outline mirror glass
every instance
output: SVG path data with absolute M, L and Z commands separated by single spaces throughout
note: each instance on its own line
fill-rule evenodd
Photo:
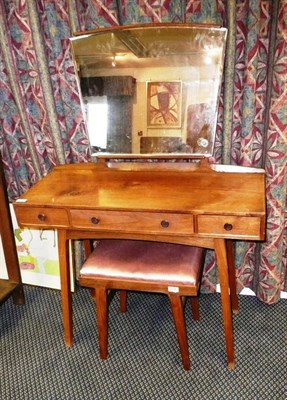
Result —
M 147 154 L 166 153 L 200 155 L 212 156 L 215 134 L 218 103 L 223 67 L 226 36 L 226 29 L 211 26 L 180 24 L 161 25 L 127 26 L 113 28 L 99 29 L 87 34 L 76 33 L 71 40 L 73 54 L 81 91 L 83 108 L 93 152 Z

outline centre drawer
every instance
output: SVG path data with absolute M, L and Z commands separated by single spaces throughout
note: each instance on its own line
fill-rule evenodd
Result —
M 97 230 L 105 230 L 126 232 L 149 233 L 157 233 L 162 234 L 166 233 L 187 234 L 193 233 L 193 216 L 185 214 L 160 213 L 146 212 L 104 211 L 88 210 L 70 210 L 71 221 L 73 228 Z

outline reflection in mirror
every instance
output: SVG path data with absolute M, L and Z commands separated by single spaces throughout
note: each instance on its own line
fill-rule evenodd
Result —
M 199 155 L 212 155 L 216 125 L 218 101 L 222 75 L 226 35 L 226 29 L 212 26 L 180 24 L 129 26 L 96 30 L 89 34 L 78 33 L 71 41 L 74 58 L 78 75 L 87 126 L 92 147 L 97 152 L 144 154 L 148 153 L 171 153 L 178 154 L 185 153 Z

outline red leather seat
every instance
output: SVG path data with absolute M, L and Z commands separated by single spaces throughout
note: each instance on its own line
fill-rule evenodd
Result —
M 109 289 L 116 289 L 121 290 L 121 310 L 126 311 L 126 290 L 133 290 L 164 293 L 169 296 L 181 354 L 183 365 L 186 370 L 190 369 L 190 363 L 183 309 L 183 296 L 190 296 L 194 319 L 199 319 L 198 302 L 197 298 L 204 261 L 205 249 L 184 245 L 143 241 L 109 239 L 100 241 L 81 268 L 79 280 L 80 284 L 95 289 L 95 295 L 97 306 L 98 330 L 100 353 L 101 359 L 107 359 L 108 333 L 107 329 L 108 315 L 107 294 Z

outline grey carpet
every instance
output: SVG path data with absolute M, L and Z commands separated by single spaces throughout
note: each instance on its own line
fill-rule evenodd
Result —
M 201 321 L 192 321 L 190 307 L 185 307 L 192 368 L 188 373 L 183 370 L 180 358 L 168 300 L 164 295 L 130 293 L 128 303 L 128 311 L 124 316 L 119 313 L 118 297 L 114 298 L 110 308 L 109 359 L 101 362 L 98 355 L 94 305 L 87 289 L 80 288 L 73 296 L 74 320 L 74 342 L 72 348 L 66 350 L 63 339 L 59 291 L 25 286 L 26 306 L 15 306 L 10 298 L 0 306 L 0 394 L 1 400 L 60 399 L 203 399 L 287 399 L 287 300 L 282 300 L 275 305 L 266 305 L 254 297 L 240 296 L 240 312 L 234 319 L 236 366 L 234 371 L 228 370 L 226 360 L 219 294 L 200 296 Z

